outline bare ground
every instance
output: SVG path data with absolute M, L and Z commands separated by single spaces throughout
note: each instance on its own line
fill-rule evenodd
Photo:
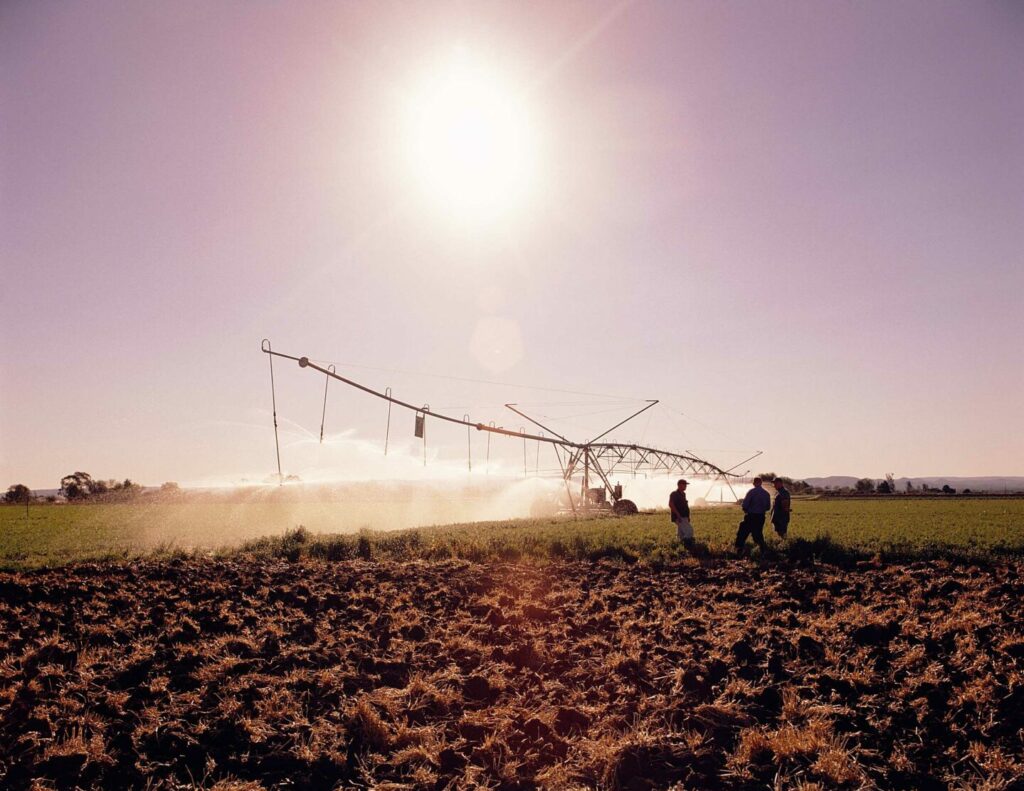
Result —
M 838 567 L 717 560 L 658 568 L 602 562 L 536 566 L 432 562 L 287 562 L 236 559 L 141 561 L 122 566 L 92 565 L 0 576 L 0 786 L 8 788 L 348 787 L 407 788 L 629 788 L 1019 788 L 1024 770 L 1024 632 L 1020 562 L 954 566 L 940 561 Z

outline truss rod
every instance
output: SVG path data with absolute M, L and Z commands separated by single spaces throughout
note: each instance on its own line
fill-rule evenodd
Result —
M 506 403 L 505 407 L 542 429 L 552 434 L 565 442 L 569 442 L 569 440 L 549 427 L 540 423 L 516 408 L 517 404 L 510 404 Z
M 728 473 L 740 466 L 758 457 L 763 454 L 763 451 L 757 451 L 755 454 L 744 460 L 736 464 L 724 471 L 724 472 Z
M 705 460 L 698 457 L 675 453 L 655 448 L 630 444 L 618 443 L 590 443 L 589 447 L 594 451 L 600 453 L 606 450 L 617 454 L 625 450 L 632 450 L 643 454 L 642 461 L 651 455 L 658 459 L 658 465 L 670 468 L 665 459 L 685 462 L 706 467 L 709 472 L 720 474 L 733 475 L 728 472 Z
M 633 414 L 608 429 L 597 437 L 593 438 L 588 444 L 592 444 L 597 440 L 607 435 L 612 431 L 646 411 L 659 403 L 656 399 L 649 400 L 647 405 Z
M 333 372 L 310 361 L 305 357 L 300 358 L 263 348 L 264 353 L 297 361 L 300 367 L 318 371 L 362 391 L 417 413 L 422 413 L 422 408 L 380 392 Z M 428 412 L 430 417 L 446 421 L 458 425 L 469 426 L 481 431 L 486 431 L 512 437 L 530 439 L 551 444 L 572 445 L 576 444 L 564 440 L 529 434 L 460 419 L 436 412 Z

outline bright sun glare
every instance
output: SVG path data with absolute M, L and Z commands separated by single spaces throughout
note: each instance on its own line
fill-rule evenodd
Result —
M 418 188 L 428 203 L 461 221 L 476 223 L 503 219 L 523 207 L 533 180 L 536 163 L 536 140 L 524 101 L 499 75 L 474 62 L 463 52 L 459 52 L 441 67 L 424 78 L 410 97 L 408 108 L 406 142 L 409 167 Z

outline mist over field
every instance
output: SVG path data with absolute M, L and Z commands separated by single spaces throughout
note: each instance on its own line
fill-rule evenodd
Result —
M 57 506 L 58 511 L 74 522 L 78 530 L 106 530 L 113 527 L 122 538 L 141 549 L 168 547 L 187 549 L 229 547 L 259 536 L 277 535 L 300 526 L 314 533 L 350 534 L 369 529 L 386 531 L 427 525 L 471 521 L 512 519 L 529 515 L 530 503 L 548 487 L 538 481 L 498 481 L 484 486 L 456 486 L 449 482 L 431 484 L 388 482 L 376 483 L 256 485 L 187 490 L 168 496 L 156 493 L 131 503 Z
M 487 481 L 464 480 L 359 482 L 246 486 L 184 491 L 177 500 L 159 499 L 155 501 L 114 507 L 123 509 L 123 525 L 142 546 L 220 547 L 302 526 L 314 533 L 354 533 L 365 529 L 386 531 L 443 524 L 518 519 L 540 514 L 555 515 L 557 498 L 565 493 L 565 484 L 558 479 L 495 479 Z M 642 509 L 664 508 L 676 478 L 623 479 L 624 494 Z M 707 481 L 694 481 L 690 502 L 699 507 L 701 498 L 730 502 L 730 490 Z

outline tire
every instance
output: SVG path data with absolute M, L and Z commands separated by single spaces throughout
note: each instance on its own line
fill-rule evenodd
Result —
M 633 501 L 626 499 L 621 499 L 614 503 L 612 511 L 617 515 L 622 516 L 628 516 L 635 515 L 638 513 L 638 509 Z

